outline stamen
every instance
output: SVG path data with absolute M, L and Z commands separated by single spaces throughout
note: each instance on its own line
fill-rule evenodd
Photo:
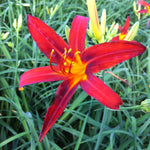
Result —
M 71 47 L 68 51 L 69 54 L 72 50 Z
M 51 62 L 53 53 L 54 53 L 54 50 L 53 48 L 50 54 L 50 66 L 53 71 L 57 73 L 61 73 L 57 71 L 53 68 L 53 66 Z
M 65 50 L 63 58 L 66 58 L 67 50 L 66 48 L 63 49 Z
M 77 54 L 80 54 L 80 51 L 76 51 L 72 60 L 71 61 L 69 68 L 69 73 L 71 73 L 71 68 L 74 62 L 74 60 Z
M 68 74 L 68 71 L 64 69 L 66 68 L 64 67 L 67 67 L 67 63 L 69 63 L 69 59 L 67 59 L 69 55 L 69 53 L 70 53 L 72 49 L 71 48 L 67 51 L 66 47 L 65 49 L 64 47 L 65 53 L 64 51 L 64 55 L 60 63 L 60 70 L 61 70 L 63 74 Z
M 64 70 L 63 72 L 64 68 L 63 70 L 65 64 L 65 67 L 67 65 L 65 61 L 63 60 L 66 59 L 67 55 L 67 50 L 68 49 L 64 48 L 64 53 L 62 57 L 60 63 L 60 67 L 59 65 L 60 69 L 60 71 L 61 69 L 64 74 Z

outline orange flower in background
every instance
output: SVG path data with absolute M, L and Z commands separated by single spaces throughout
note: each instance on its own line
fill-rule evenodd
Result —
M 150 1 L 149 4 L 145 1 L 141 0 L 139 0 L 138 3 L 139 4 L 144 6 L 144 9 L 143 9 L 137 12 L 140 13 L 149 13 L 150 15 Z
M 69 35 L 69 44 L 66 43 L 61 37 L 57 35 L 55 31 L 43 22 L 37 18 L 32 16 L 28 15 L 27 22 L 29 31 L 32 37 L 41 51 L 49 58 L 50 64 L 49 66 L 40 67 L 32 69 L 22 74 L 20 80 L 19 89 L 22 90 L 23 86 L 36 83 L 43 82 L 49 82 L 53 81 L 64 80 L 63 81 L 58 88 L 55 94 L 55 98 L 53 103 L 48 109 L 45 117 L 43 126 L 39 137 L 39 141 L 41 141 L 63 112 L 66 106 L 79 85 L 85 92 L 100 102 L 107 107 L 111 109 L 117 110 L 123 103 L 120 97 L 112 90 L 106 85 L 100 79 L 93 75 L 93 74 L 105 69 L 112 67 L 122 62 L 138 55 L 142 54 L 146 49 L 142 44 L 135 42 L 123 41 L 113 42 L 100 44 L 89 47 L 85 49 L 85 42 L 86 30 L 88 23 L 88 17 L 76 16 L 72 23 Z

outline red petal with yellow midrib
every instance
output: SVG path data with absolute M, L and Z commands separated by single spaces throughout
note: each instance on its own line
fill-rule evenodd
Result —
M 93 73 L 99 72 L 101 70 L 107 69 L 116 65 L 122 62 L 138 55 L 142 54 L 146 49 L 142 44 L 135 42 L 123 41 L 120 41 L 116 42 L 112 42 L 106 43 L 108 42 L 98 45 L 92 46 L 86 49 L 81 55 L 82 60 L 88 63 L 86 72 Z
M 55 94 L 55 96 L 54 103 L 49 107 L 45 117 L 43 126 L 39 137 L 39 141 L 41 141 L 53 125 L 61 115 L 63 112 L 67 104 L 72 96 L 76 90 L 78 86 L 78 83 L 74 84 L 75 83 L 71 81 L 73 80 L 68 80 L 70 79 L 63 81 L 59 87 L 58 88 Z
M 123 103 L 120 97 L 112 90 L 106 85 L 101 80 L 95 76 L 91 74 L 90 73 L 87 77 L 87 80 L 81 81 L 80 85 L 83 90 L 89 95 L 94 98 L 107 107 L 111 109 L 117 110 L 118 108 L 119 110 L 119 106 L 123 104 Z
M 49 67 L 51 66 L 47 66 L 45 67 L 40 67 L 32 69 L 26 72 L 21 75 L 20 80 L 19 87 L 22 87 L 26 85 L 37 83 L 44 82 L 56 81 L 60 80 L 64 80 L 66 77 L 63 75 L 55 72 Z M 59 70 L 57 66 L 53 66 L 53 67 L 55 70 Z
M 77 15 L 74 19 L 71 26 L 69 37 L 69 45 L 72 50 L 71 53 L 73 54 L 77 51 L 83 51 L 85 47 L 85 41 L 86 31 L 88 23 L 89 18 L 81 16 L 79 16 Z
M 123 34 L 127 34 L 130 24 L 130 19 L 128 15 L 124 26 L 121 30 L 122 35 Z
M 51 50 L 54 49 L 53 57 L 52 58 L 52 62 L 59 64 L 58 63 L 60 62 L 61 58 L 61 56 L 64 52 L 64 48 L 67 48 L 68 50 L 68 45 L 66 43 L 61 37 L 56 34 L 56 32 L 42 21 L 39 19 L 30 15 L 28 15 L 27 18 L 27 22 L 28 28 L 32 37 L 41 51 L 49 58 L 50 56 Z

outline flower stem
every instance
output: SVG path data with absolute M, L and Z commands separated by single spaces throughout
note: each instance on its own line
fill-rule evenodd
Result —
M 107 118 L 108 110 L 105 106 L 104 111 L 104 112 L 101 125 L 100 130 L 98 136 L 98 137 L 95 148 L 94 150 L 99 150 L 99 146 L 101 143 L 102 138 L 102 134 L 105 124 Z
M 120 109 L 118 111 L 128 110 L 133 109 L 140 109 L 141 105 L 135 105 L 137 106 L 125 107 L 120 107 Z

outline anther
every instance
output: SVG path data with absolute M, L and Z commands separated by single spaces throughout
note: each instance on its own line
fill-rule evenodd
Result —
M 63 72 L 61 73 L 68 74 L 68 71 L 66 71 L 67 63 L 69 63 L 70 60 L 68 59 L 69 55 L 69 53 L 70 53 L 72 49 L 70 48 L 68 51 L 65 47 L 64 50 L 64 54 L 62 55 L 64 55 L 62 59 L 61 58 L 60 66 L 60 70 Z
M 69 68 L 69 73 L 71 73 L 71 67 L 73 66 L 75 58 L 77 54 L 80 54 L 80 51 L 76 51 L 72 60 L 71 61 Z
M 72 50 L 71 47 L 68 51 L 69 54 Z

